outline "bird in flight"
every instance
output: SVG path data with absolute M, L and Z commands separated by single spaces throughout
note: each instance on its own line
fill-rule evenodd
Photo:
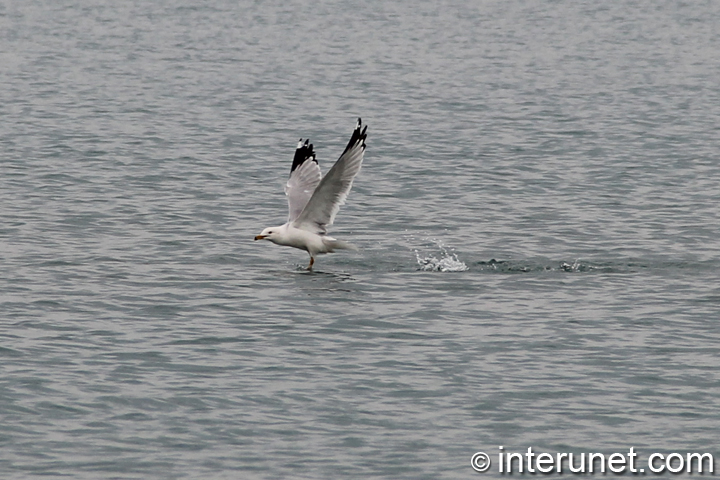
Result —
M 350 244 L 327 236 L 327 227 L 332 225 L 341 205 L 345 203 L 355 177 L 359 173 L 364 157 L 367 125 L 363 128 L 361 118 L 358 122 L 344 151 L 332 168 L 322 177 L 312 144 L 301 138 L 296 149 L 291 169 L 291 173 L 285 188 L 289 209 L 288 222 L 281 226 L 265 228 L 260 235 L 255 236 L 255 240 L 267 240 L 278 245 L 289 246 L 307 251 L 310 256 L 309 270 L 311 270 L 318 254 L 332 253 L 339 249 L 357 249 Z

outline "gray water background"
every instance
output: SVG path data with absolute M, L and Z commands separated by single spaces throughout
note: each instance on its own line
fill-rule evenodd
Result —
M 505 451 L 590 452 L 664 452 L 709 451 L 720 457 L 720 158 L 720 2 L 423 1 L 413 2 L 43 1 L 31 0 L 0 5 L 0 478 L 186 479 L 373 478 L 426 479 L 496 478 L 497 466 L 480 476 L 469 467 L 472 453 Z M 284 184 L 298 137 L 311 138 L 325 172 L 340 153 L 359 115 L 369 127 L 365 164 L 331 233 L 361 250 L 320 257 L 313 273 L 303 270 L 309 258 L 299 251 L 251 240 L 263 228 L 285 222 Z

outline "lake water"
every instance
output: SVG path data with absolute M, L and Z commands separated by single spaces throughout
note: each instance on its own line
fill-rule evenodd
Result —
M 508 452 L 637 452 L 642 463 L 654 452 L 709 452 L 720 458 L 720 157 L 720 2 L 625 1 L 261 2 L 112 2 L 31 0 L 0 5 L 0 478 L 177 479 L 384 478 L 413 479 L 508 478 L 497 470 L 500 445 Z M 283 190 L 298 137 L 310 138 L 326 172 L 346 143 L 358 116 L 369 126 L 365 163 L 331 233 L 361 250 L 319 257 L 314 272 L 306 271 L 307 253 L 252 240 L 263 228 L 284 223 L 288 211 Z M 486 451 L 495 463 L 484 475 L 472 471 L 471 456 Z

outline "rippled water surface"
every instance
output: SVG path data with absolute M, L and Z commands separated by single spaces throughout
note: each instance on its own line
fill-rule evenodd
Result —
M 0 343 L 0 477 L 98 479 L 471 478 L 470 457 L 478 451 L 544 452 L 640 452 L 712 452 L 717 458 L 720 426 L 720 83 L 720 3 L 714 2 L 256 2 L 29 2 L 0 6 Z M 310 273 L 305 252 L 251 240 L 265 227 L 284 223 L 287 213 L 283 188 L 298 137 L 311 138 L 325 172 L 342 150 L 358 116 L 370 127 L 364 166 L 331 232 L 361 250 L 320 257 Z M 501 477 L 495 465 L 483 478 Z

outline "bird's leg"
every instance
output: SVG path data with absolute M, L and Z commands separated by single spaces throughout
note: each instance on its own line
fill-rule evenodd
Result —
M 308 270 L 312 270 L 312 267 L 314 263 L 314 257 L 312 256 L 310 256 L 310 262 L 308 268 Z

